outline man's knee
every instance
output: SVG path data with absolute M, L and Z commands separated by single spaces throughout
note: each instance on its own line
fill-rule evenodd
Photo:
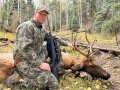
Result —
M 52 73 L 51 74 L 50 78 L 48 82 L 49 90 L 57 90 L 58 88 L 58 81 Z
M 49 86 L 49 90 L 58 90 L 58 82 L 54 82 L 54 84 L 53 82 L 51 86 Z
M 63 75 L 65 73 L 64 64 L 62 61 L 58 64 L 57 68 L 57 72 L 58 70 L 59 77 Z

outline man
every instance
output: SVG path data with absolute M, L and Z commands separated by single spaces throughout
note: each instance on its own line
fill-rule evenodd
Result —
M 26 86 L 29 86 L 39 88 L 39 90 L 43 90 L 44 87 L 49 87 L 49 90 L 57 90 L 58 86 L 58 82 L 54 76 L 51 72 L 51 69 L 49 64 L 47 63 L 45 63 L 45 55 L 42 51 L 42 45 L 44 41 L 45 39 L 46 41 L 47 34 L 42 29 L 42 25 L 46 20 L 47 17 L 49 13 L 47 7 L 43 5 L 40 6 L 36 8 L 38 9 L 36 9 L 32 20 L 28 21 L 25 22 L 19 25 L 16 31 L 16 39 L 13 52 L 14 56 L 15 63 L 17 71 L 24 80 L 24 84 L 21 85 L 28 87 Z M 72 44 L 68 43 L 68 44 L 65 42 L 59 39 L 58 39 L 60 43 L 61 44 L 63 45 L 72 47 Z

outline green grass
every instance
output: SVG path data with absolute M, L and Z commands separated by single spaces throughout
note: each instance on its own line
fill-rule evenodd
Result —
M 0 32 L 0 38 L 8 38 L 9 40 L 13 40 L 14 42 L 15 38 L 15 34 L 14 33 L 10 33 Z M 7 52 L 12 52 L 13 48 L 13 44 L 10 44 L 6 46 L 1 46 L 0 49 L 0 53 Z M 0 45 L 2 45 L 4 44 L 0 42 Z
M 91 34 L 87 33 L 88 38 L 90 42 L 93 42 L 95 38 L 97 41 L 96 43 L 115 43 L 115 37 L 107 35 L 101 34 Z M 61 32 L 56 32 L 53 34 L 59 36 L 57 37 L 62 37 L 63 38 L 64 37 L 70 39 L 71 39 L 72 36 L 70 31 L 65 31 Z M 85 32 L 80 32 L 79 34 L 78 32 L 77 38 L 77 42 L 82 42 L 87 43 L 85 37 Z M 66 36 L 66 34 L 67 34 L 67 35 Z M 74 35 L 75 37 L 75 34 Z
M 73 74 L 66 74 L 62 77 L 61 78 L 59 87 L 60 89 L 58 90 L 106 90 L 107 88 L 107 86 L 103 83 L 98 80 L 89 80 L 85 78 L 84 79 L 82 78 L 77 77 L 79 78 L 75 78 Z
M 59 90 L 107 90 L 107 85 L 104 83 L 98 80 L 94 80 L 90 81 L 90 80 L 83 78 L 85 79 L 81 78 L 75 78 L 73 74 L 68 74 L 64 75 L 63 77 L 61 77 L 59 86 Z M 115 37 L 112 37 L 108 35 L 98 34 L 87 34 L 88 36 L 89 41 L 92 42 L 93 42 L 96 37 L 97 42 L 95 43 L 99 44 L 110 43 L 115 44 Z M 59 37 L 71 39 L 71 32 L 69 31 L 66 31 L 62 32 L 58 32 L 56 33 L 55 31 L 54 35 L 57 35 Z M 82 33 L 78 33 L 77 38 L 77 42 L 82 42 L 87 43 L 85 38 L 85 34 L 83 31 Z M 80 56 L 80 54 L 72 49 L 68 47 L 63 47 L 62 45 L 62 48 L 65 48 L 73 57 Z M 81 51 L 85 53 L 87 53 L 87 51 L 82 48 L 80 48 Z
M 0 32 L 0 38 L 8 38 L 10 40 L 15 40 L 15 33 L 10 33 Z
M 78 77 L 76 78 L 75 79 L 74 74 L 67 74 L 63 75 L 60 79 L 59 90 L 107 90 L 107 85 L 104 83 L 98 80 L 89 80 L 86 78 L 82 78 Z M 68 53 L 70 53 L 73 57 L 80 56 L 80 54 L 72 49 L 68 47 L 61 47 L 66 49 Z M 85 50 L 81 50 L 82 52 L 87 53 L 87 51 Z

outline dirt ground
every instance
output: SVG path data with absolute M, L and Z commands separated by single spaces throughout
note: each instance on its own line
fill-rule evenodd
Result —
M 108 90 L 120 90 L 120 58 L 112 55 L 108 53 L 100 52 L 99 55 L 96 56 L 97 64 L 101 66 L 107 71 L 111 74 L 111 78 L 105 83 L 108 85 Z

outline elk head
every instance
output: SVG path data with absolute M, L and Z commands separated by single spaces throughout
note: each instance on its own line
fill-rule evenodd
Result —
M 75 43 L 74 44 L 75 50 L 79 52 L 79 53 L 83 55 L 84 56 L 80 59 L 75 61 L 75 63 L 71 68 L 74 74 L 75 72 L 76 74 L 76 70 L 77 72 L 80 71 L 84 71 L 88 73 L 94 78 L 100 78 L 106 80 L 110 78 L 110 74 L 103 69 L 103 68 L 96 64 L 95 63 L 96 60 L 95 59 L 92 55 L 97 52 L 95 51 L 96 52 L 92 52 L 92 45 L 94 44 L 95 40 L 94 41 L 91 45 L 89 42 L 90 46 L 90 52 L 87 54 L 84 53 L 79 50 Z M 88 42 L 87 35 L 86 37 L 86 38 Z M 76 38 L 75 41 L 76 43 Z
M 95 59 L 94 58 L 86 57 L 88 58 L 85 57 L 84 61 L 83 58 L 79 60 L 77 60 L 77 63 L 73 66 L 71 68 L 74 74 L 75 72 L 78 76 L 80 74 L 76 73 L 76 71 L 80 73 L 80 71 L 84 71 L 88 73 L 94 78 L 100 78 L 106 80 L 110 78 L 110 74 L 103 69 L 103 68 L 98 65 L 95 64 Z

